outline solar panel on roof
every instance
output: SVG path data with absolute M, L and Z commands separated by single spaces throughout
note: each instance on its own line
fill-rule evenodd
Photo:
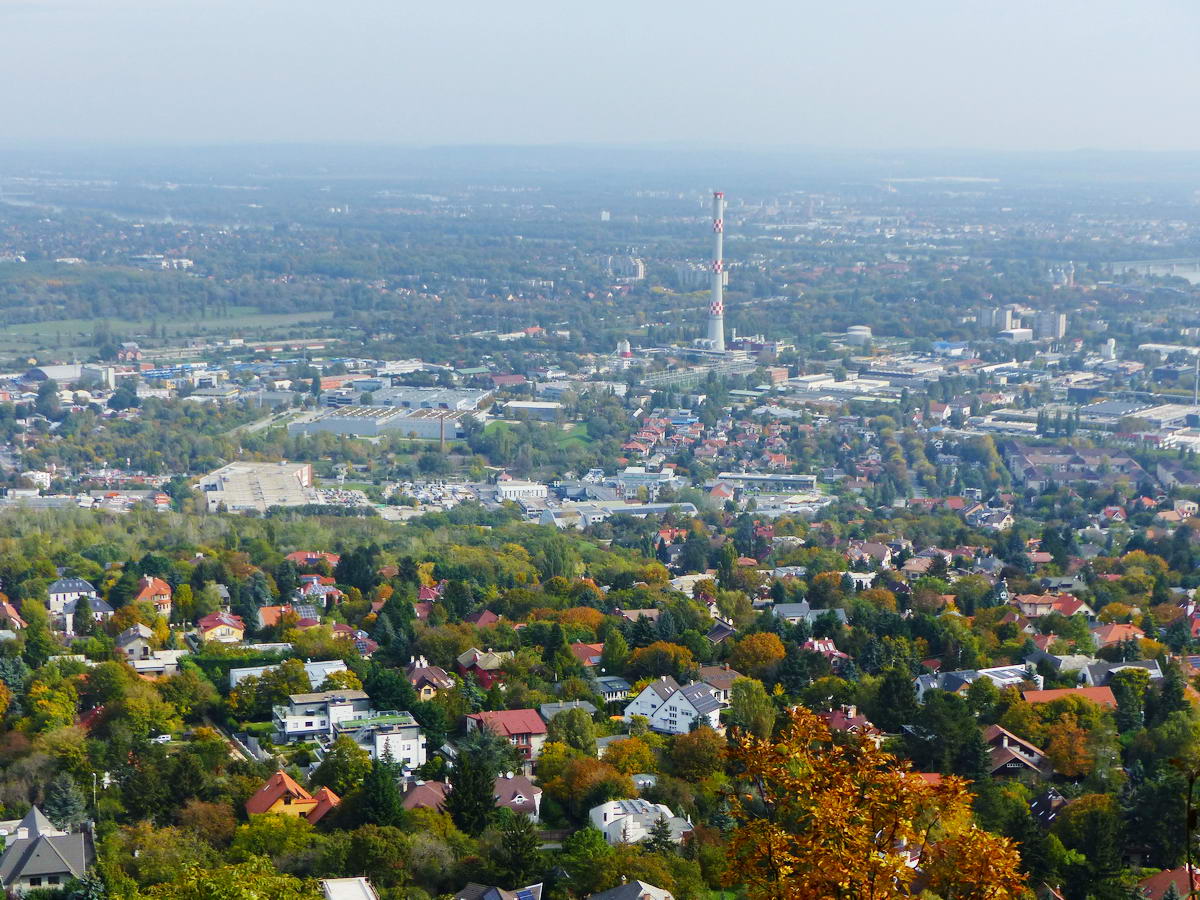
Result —
M 517 900 L 534 900 L 534 893 L 528 889 L 522 889 L 517 892 Z

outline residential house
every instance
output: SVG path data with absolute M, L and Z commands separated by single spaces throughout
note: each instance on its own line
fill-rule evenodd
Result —
M 607 703 L 623 700 L 628 697 L 631 686 L 628 681 L 618 676 L 602 676 L 595 679 L 597 689 Z
M 481 651 L 476 648 L 472 648 L 457 657 L 457 665 L 460 673 L 465 676 L 469 674 L 474 675 L 480 687 L 486 690 L 503 678 L 502 668 L 503 664 L 514 657 L 513 651 L 493 651 L 489 648 L 486 652 Z
M 448 690 L 454 687 L 455 683 L 454 679 L 438 666 L 430 665 L 424 656 L 411 658 L 405 669 L 406 676 L 422 701 L 431 700 L 441 690 Z
M 1074 696 L 1089 700 L 1105 708 L 1116 709 L 1117 703 L 1114 695 L 1110 687 L 1083 687 L 1071 689 L 1028 690 L 1020 692 L 1022 697 L 1027 703 L 1036 704 L 1050 702 L 1066 697 Z
M 700 668 L 698 674 L 699 680 L 710 687 L 714 695 L 722 706 L 728 706 L 731 700 L 731 694 L 734 681 L 745 676 L 731 668 L 728 664 L 716 666 L 704 666 Z
M 544 703 L 539 708 L 539 713 L 548 725 L 555 716 L 570 709 L 583 709 L 590 717 L 596 713 L 596 707 L 588 701 L 576 699 L 568 701 Z
M 577 642 L 570 645 L 570 649 L 573 654 L 585 668 L 592 668 L 599 665 L 604 648 L 604 643 L 585 643 Z
M 976 670 L 960 670 L 919 676 L 915 679 L 918 701 L 922 700 L 928 690 L 940 690 L 956 693 L 964 693 L 971 683 L 981 678 L 986 677 L 993 681 L 999 689 L 1033 684 L 1040 690 L 1044 679 L 1034 671 L 1032 666 L 1002 666 Z
M 0 600 L 0 627 L 17 632 L 27 627 L 27 623 L 22 618 L 13 604 L 6 600 Z
M 675 900 L 670 892 L 638 880 L 634 880 L 620 885 L 609 890 L 591 894 L 587 900 Z
M 55 828 L 42 812 L 35 805 L 20 821 L 8 839 L 0 860 L 0 886 L 18 896 L 34 889 L 57 889 L 66 885 L 70 880 L 82 877 L 92 865 L 96 857 L 94 840 L 90 825 L 77 832 L 68 832 Z
M 694 682 L 681 687 L 670 676 L 663 676 L 659 680 L 649 683 L 625 710 L 624 719 L 630 722 L 632 715 L 643 715 L 647 717 L 653 730 L 669 734 L 683 734 L 691 731 L 694 722 L 698 721 L 715 729 L 720 728 L 719 713 L 721 706 L 711 687 L 701 682 Z
M 346 720 L 366 718 L 374 712 L 367 694 L 360 690 L 340 690 L 290 695 L 287 704 L 274 707 L 273 713 L 277 742 L 286 743 L 323 737 L 332 737 L 335 724 Z
M 1144 632 L 1139 628 L 1131 624 L 1109 623 L 1091 628 L 1091 633 L 1098 649 L 1117 644 L 1130 640 L 1139 641 L 1145 638 Z
M 592 825 L 602 832 L 609 844 L 634 843 L 640 842 L 649 836 L 651 829 L 662 819 L 666 820 L 670 828 L 673 841 L 679 843 L 692 829 L 691 823 L 685 819 L 674 815 L 671 809 L 663 804 L 656 804 L 640 798 L 608 801 L 589 810 L 589 819 Z
M 107 601 L 100 597 L 82 597 L 68 601 L 59 623 L 66 634 L 73 636 L 75 632 L 74 620 L 78 604 L 86 601 L 93 623 L 100 624 L 112 617 L 114 611 Z
M 403 768 L 416 769 L 427 762 L 426 738 L 415 718 L 408 711 L 387 711 L 381 712 L 367 711 L 360 715 L 335 722 L 333 726 L 333 738 L 344 735 L 351 737 L 359 747 L 368 753 L 372 759 L 381 759 L 390 753 L 392 760 Z
M 860 713 L 854 704 L 844 705 L 837 709 L 818 713 L 819 717 L 827 724 L 831 731 L 844 732 L 858 735 L 872 741 L 877 747 L 881 745 L 884 733 L 868 719 L 864 714 Z
M 248 815 L 273 813 L 304 818 L 313 825 L 342 802 L 337 794 L 327 788 L 321 788 L 315 795 L 308 792 L 286 773 L 280 769 L 244 804 Z
M 1200 892 L 1200 872 L 1193 867 L 1191 878 L 1192 882 L 1191 887 L 1188 886 L 1189 870 L 1187 866 L 1180 866 L 1174 869 L 1166 870 L 1138 881 L 1138 887 L 1144 900 L 1164 900 L 1170 887 L 1175 887 L 1175 897 L 1185 898 L 1195 896 L 1195 892 Z
M 170 585 L 161 579 L 153 576 L 142 576 L 138 583 L 138 588 L 133 597 L 133 602 L 151 604 L 157 614 L 169 619 L 171 614 L 173 593 Z
M 796 603 L 776 603 L 772 608 L 773 614 L 791 624 L 796 624 L 801 621 L 813 624 L 823 616 L 831 614 L 842 624 L 846 624 L 847 618 L 845 610 L 841 609 L 813 609 L 807 600 Z
M 197 632 L 201 641 L 205 643 L 213 642 L 220 643 L 239 643 L 244 639 L 245 627 L 241 617 L 225 612 L 215 612 L 201 618 L 197 624 Z
M 1114 674 L 1125 669 L 1139 668 L 1147 670 L 1151 682 L 1162 680 L 1164 674 L 1157 659 L 1119 662 L 1095 661 L 1083 668 L 1080 673 L 1080 679 L 1083 685 L 1091 687 L 1106 686 L 1110 683 Z
M 296 551 L 288 554 L 285 558 L 301 568 L 319 568 L 323 563 L 328 565 L 331 570 L 337 566 L 340 561 L 340 555 L 332 553 L 317 551 Z
M 153 632 L 149 627 L 141 623 L 137 623 L 119 634 L 115 639 L 115 645 L 118 652 L 127 660 L 149 659 L 153 652 L 152 644 Z
M 484 727 L 505 738 L 516 747 L 524 760 L 528 763 L 535 762 L 546 740 L 547 731 L 545 723 L 537 711 L 532 709 L 519 709 L 515 710 L 487 711 L 471 714 L 466 717 L 468 732 Z
M 493 787 L 496 808 L 508 808 L 525 815 L 537 821 L 540 816 L 540 807 L 543 791 L 525 776 L 514 773 L 504 773 L 495 779 Z M 450 789 L 446 783 L 435 781 L 427 782 L 417 781 L 405 791 L 402 802 L 405 809 L 429 808 L 442 811 L 445 798 Z
M 984 739 L 989 748 L 989 772 L 994 777 L 1011 777 L 1042 780 L 1053 775 L 1053 767 L 1045 752 L 1031 743 L 1020 738 L 998 725 L 992 725 L 984 730 Z
M 82 597 L 87 597 L 91 602 L 100 596 L 94 586 L 89 582 L 83 579 L 72 577 L 62 577 L 51 583 L 48 588 L 48 608 L 52 616 L 61 616 L 65 614 L 67 606 Z
M 489 886 L 471 882 L 453 896 L 453 900 L 542 900 L 543 894 L 543 883 L 529 885 L 515 890 L 507 890 L 494 886 Z
M 318 689 L 331 674 L 348 671 L 344 661 L 340 659 L 320 661 L 306 661 L 303 666 L 311 688 Z M 229 673 L 229 685 L 231 689 L 247 677 L 260 677 L 267 672 L 276 669 L 279 665 L 265 665 L 263 666 L 243 667 L 231 669 Z

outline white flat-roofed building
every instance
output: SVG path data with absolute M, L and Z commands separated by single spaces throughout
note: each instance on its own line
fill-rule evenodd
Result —
M 501 481 L 496 484 L 496 495 L 498 500 L 507 501 L 511 500 L 542 499 L 548 497 L 548 489 L 545 484 L 525 481 Z
M 775 493 L 786 493 L 800 491 L 814 491 L 817 486 L 817 476 L 813 474 L 723 472 L 718 474 L 716 481 L 751 491 Z
M 374 759 L 381 759 L 390 750 L 393 762 L 413 770 L 427 762 L 426 739 L 414 717 L 409 712 L 385 711 L 339 721 L 334 727 L 334 736 L 348 735 Z
M 347 666 L 343 660 L 310 661 L 305 663 L 304 668 L 312 688 L 319 688 L 330 674 L 347 671 Z M 234 688 L 244 679 L 251 676 L 260 677 L 265 673 L 277 669 L 279 664 L 237 668 L 229 670 L 229 688 Z
M 290 743 L 301 740 L 332 736 L 336 724 L 352 719 L 364 719 L 374 714 L 369 696 L 362 690 L 341 690 L 302 694 L 290 695 L 288 704 L 274 707 L 273 716 L 277 737 L 280 741 Z
M 280 462 L 239 462 L 231 463 L 203 477 L 198 486 L 205 493 L 208 512 L 215 512 L 223 505 L 228 512 L 243 512 L 253 510 L 264 512 L 273 506 L 297 506 L 318 502 L 317 492 L 313 489 L 312 464 Z
M 287 425 L 289 434 L 305 434 L 326 433 L 358 437 L 375 437 L 386 434 L 396 434 L 428 440 L 457 439 L 464 433 L 463 417 L 469 414 L 464 411 L 435 408 L 407 408 L 396 406 L 363 406 L 349 405 L 336 407 Z
M 562 412 L 564 404 L 554 401 L 534 401 L 512 400 L 505 404 L 506 415 L 510 417 L 522 416 L 541 421 L 555 421 Z

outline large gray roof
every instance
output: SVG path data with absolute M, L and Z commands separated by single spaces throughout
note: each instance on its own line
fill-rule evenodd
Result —
M 719 708 L 720 704 L 716 698 L 710 686 L 701 682 L 694 682 L 680 688 L 680 692 L 691 704 L 697 712 L 703 714 Z
M 65 833 L 56 830 L 41 812 L 34 806 L 18 826 L 16 834 L 21 834 L 23 828 L 28 836 L 11 839 L 0 857 L 0 883 L 7 887 L 22 879 L 55 875 L 81 877 L 95 859 L 94 843 L 91 832 Z

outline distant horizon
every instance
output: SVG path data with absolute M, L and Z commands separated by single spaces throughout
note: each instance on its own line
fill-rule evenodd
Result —
M 184 0 L 166 5 L 145 0 L 0 0 L 0 80 L 7 85 L 5 135 L 9 142 L 100 144 L 288 144 L 330 140 L 399 146 L 694 145 L 887 149 L 898 147 L 1017 151 L 1200 151 L 1200 122 L 1189 113 L 1200 104 L 1199 7 L 1176 0 L 1150 0 L 1135 7 L 1117 0 L 1070 0 L 1048 5 L 1032 0 L 986 5 L 919 0 L 900 6 L 876 0 L 845 6 L 749 2 L 734 9 L 712 0 L 564 5 L 547 0 L 457 5 L 350 0 L 336 6 L 314 0 Z

